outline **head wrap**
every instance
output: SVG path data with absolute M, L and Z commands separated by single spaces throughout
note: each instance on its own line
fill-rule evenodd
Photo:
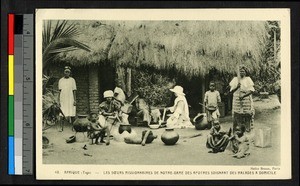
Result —
M 104 92 L 103 95 L 104 98 L 113 97 L 114 95 L 113 91 L 112 90 L 108 90 Z
M 65 66 L 64 71 L 70 71 L 71 73 L 71 67 L 69 66 Z
M 239 70 L 244 70 L 247 77 L 249 74 L 249 69 L 244 65 L 240 65 Z

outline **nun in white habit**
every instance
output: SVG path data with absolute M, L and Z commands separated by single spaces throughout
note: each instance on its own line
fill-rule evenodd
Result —
M 183 89 L 181 86 L 176 86 L 172 89 L 169 90 L 175 93 L 176 98 L 174 101 L 174 106 L 168 108 L 172 113 L 170 117 L 167 120 L 167 127 L 170 128 L 192 128 L 194 127 L 191 122 L 190 120 L 189 113 L 189 109 L 187 101 L 184 94 Z

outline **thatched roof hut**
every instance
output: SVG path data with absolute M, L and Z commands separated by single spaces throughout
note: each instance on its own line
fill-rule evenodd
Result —
M 221 72 L 225 72 L 234 73 L 238 63 L 244 63 L 252 70 L 258 69 L 259 65 L 262 61 L 262 55 L 268 35 L 268 29 L 265 21 L 74 21 L 78 29 L 82 34 L 76 39 L 86 44 L 91 48 L 92 52 L 87 52 L 83 50 L 78 50 L 61 54 L 60 60 L 69 62 L 74 65 L 96 64 L 109 61 L 117 65 L 132 67 L 150 66 L 156 69 L 168 69 L 173 68 L 183 73 L 188 76 L 202 76 L 208 73 L 209 70 L 213 68 Z

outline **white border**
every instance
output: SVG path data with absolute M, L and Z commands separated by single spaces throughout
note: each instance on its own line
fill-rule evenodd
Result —
M 291 99 L 290 95 L 291 91 L 290 67 L 291 63 L 290 52 L 290 9 L 38 9 L 36 12 L 36 114 L 36 132 L 36 175 L 37 179 L 69 179 L 78 180 L 82 179 L 91 180 L 183 180 L 213 180 L 236 179 L 291 179 Z M 281 170 L 276 171 L 276 175 L 243 175 L 239 174 L 225 175 L 211 175 L 200 174 L 200 171 L 250 171 L 250 166 L 193 166 L 173 165 L 163 166 L 155 165 L 151 166 L 139 165 L 88 165 L 88 167 L 84 165 L 51 165 L 42 163 L 42 125 L 38 125 L 42 120 L 42 77 L 42 59 L 42 22 L 46 19 L 89 20 L 189 20 L 274 20 L 281 21 L 281 71 L 282 83 L 281 124 L 285 124 L 281 126 L 281 166 L 275 166 Z M 193 174 L 189 175 L 163 175 L 159 174 L 145 175 L 132 175 L 128 174 L 122 175 L 104 175 L 104 171 L 153 171 L 171 171 L 197 171 Z M 69 170 L 80 171 L 80 174 L 64 174 L 64 170 Z M 83 171 L 89 172 L 92 171 L 92 174 L 86 175 Z M 59 175 L 54 172 L 59 170 Z M 272 166 L 263 166 L 268 167 L 272 168 Z

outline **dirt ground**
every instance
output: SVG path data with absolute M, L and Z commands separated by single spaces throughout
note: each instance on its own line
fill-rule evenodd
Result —
M 165 128 L 156 129 L 152 129 L 153 133 L 158 135 L 158 138 L 154 140 L 151 144 L 146 144 L 145 146 L 129 144 L 113 139 L 108 147 L 104 144 L 96 145 L 88 145 L 88 139 L 81 133 L 77 133 L 77 142 L 70 144 L 66 144 L 66 139 L 74 134 L 69 126 L 65 128 L 63 132 L 59 132 L 55 127 L 46 130 L 44 135 L 50 140 L 49 146 L 43 150 L 43 162 L 47 164 L 105 164 L 158 165 L 275 165 L 280 165 L 280 117 L 281 109 L 276 95 L 273 95 L 266 99 L 261 100 L 257 98 L 254 99 L 254 104 L 256 111 L 254 127 L 265 126 L 272 128 L 272 146 L 267 148 L 260 148 L 251 143 L 250 150 L 250 156 L 240 159 L 236 159 L 225 153 L 218 153 L 216 154 L 208 153 L 209 149 L 206 148 L 206 140 L 209 130 L 197 130 L 193 128 L 181 129 L 174 129 L 179 133 L 180 138 L 176 145 L 172 146 L 167 146 L 161 141 L 160 136 L 164 132 Z M 227 131 L 232 125 L 232 116 L 228 116 L 220 118 L 221 126 Z M 143 130 L 148 129 L 145 127 L 131 127 L 139 136 Z M 87 144 L 87 150 L 81 148 Z M 253 136 L 253 132 L 251 132 L 248 136 Z M 196 135 L 198 137 L 191 137 Z

